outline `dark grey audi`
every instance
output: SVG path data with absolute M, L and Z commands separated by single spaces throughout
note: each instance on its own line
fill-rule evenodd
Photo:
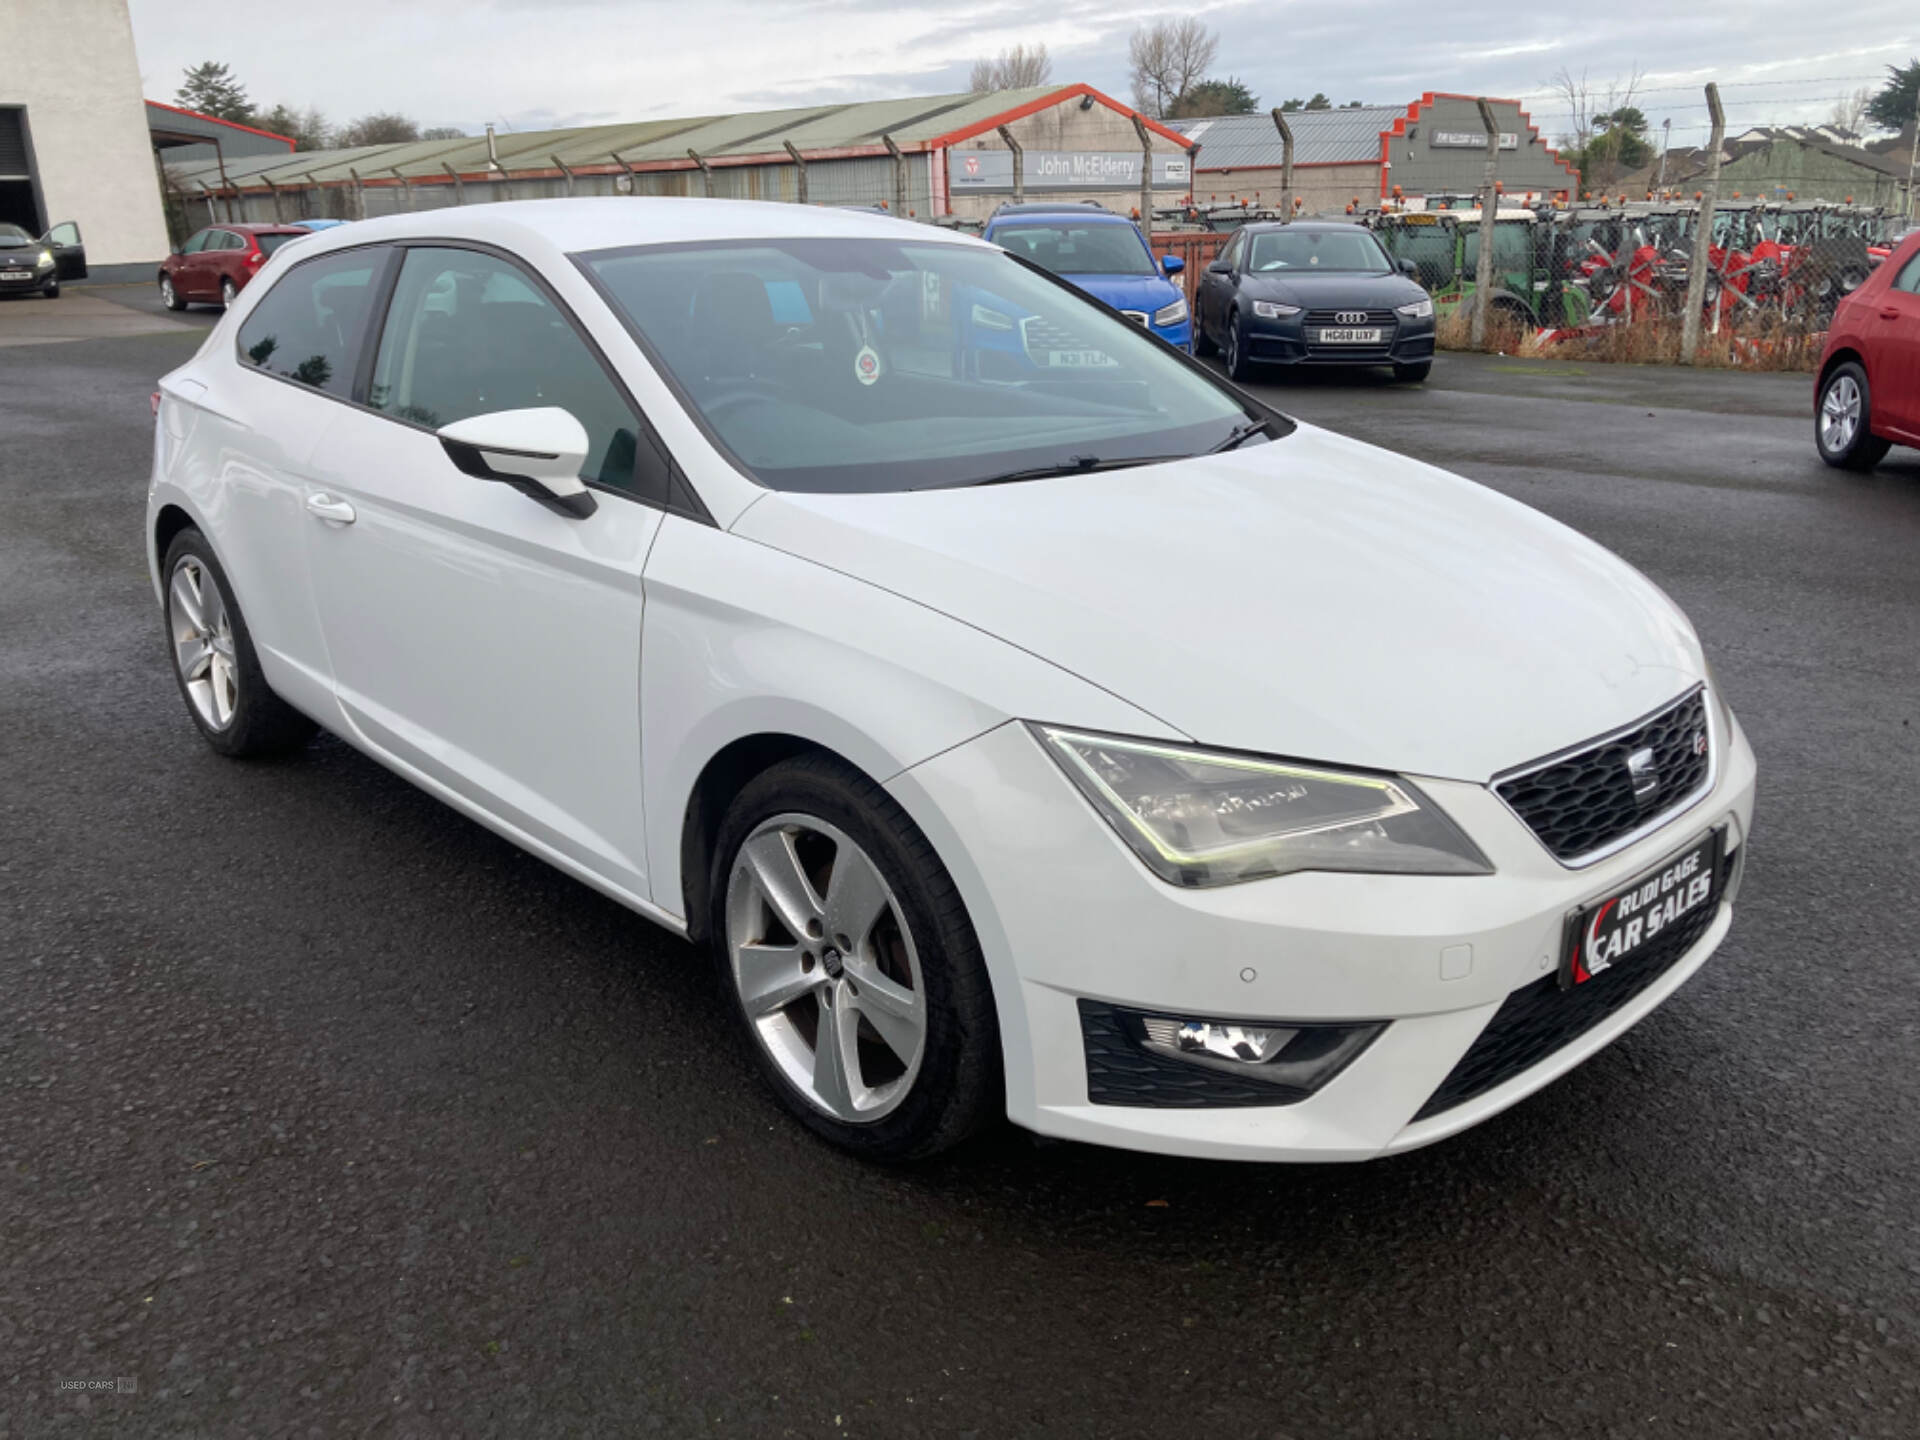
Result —
M 1200 278 L 1195 309 L 1195 350 L 1203 356 L 1224 352 L 1227 371 L 1234 380 L 1247 380 L 1259 364 L 1391 366 L 1397 380 L 1422 381 L 1430 372 L 1435 342 L 1434 307 L 1428 293 L 1411 277 L 1412 261 L 1396 267 L 1364 226 L 1336 221 L 1294 221 L 1248 225 L 1240 230 Z

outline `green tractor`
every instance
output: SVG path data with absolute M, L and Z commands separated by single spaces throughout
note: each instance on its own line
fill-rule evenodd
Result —
M 1577 260 L 1570 261 L 1566 234 L 1549 212 L 1504 207 L 1497 212 L 1494 229 L 1492 317 L 1523 328 L 1576 327 L 1587 324 L 1592 306 L 1584 290 L 1571 282 L 1578 272 Z M 1395 260 L 1410 259 L 1416 264 L 1419 282 L 1430 291 L 1440 318 L 1458 312 L 1462 301 L 1475 292 L 1481 224 L 1480 209 L 1472 207 L 1382 214 L 1369 220 L 1387 253 Z

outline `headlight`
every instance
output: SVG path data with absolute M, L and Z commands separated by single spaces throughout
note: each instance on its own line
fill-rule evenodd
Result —
M 1489 875 L 1493 868 L 1469 838 L 1411 785 L 1399 778 L 1333 770 L 1253 757 L 1034 725 L 1033 732 L 1089 802 L 1156 874 L 1172 883 L 1192 887 L 1213 886 L 1306 870 L 1459 875 Z
M 1431 297 L 1424 297 L 1420 300 L 1396 307 L 1396 314 L 1406 319 L 1420 319 L 1431 318 L 1435 312 Z
M 971 315 L 972 323 L 979 328 L 1001 331 L 1010 331 L 1014 329 L 1016 322 L 1011 316 L 976 303 L 972 306 Z
M 1301 313 L 1301 307 L 1282 303 L 1256 300 L 1253 304 L 1254 313 L 1260 318 L 1277 319 L 1290 317 Z
M 1182 297 L 1153 313 L 1152 321 L 1155 325 L 1170 326 L 1179 324 L 1187 320 L 1189 311 L 1186 299 Z
M 47 268 L 55 265 L 54 257 L 50 250 L 42 249 L 36 258 L 36 268 Z

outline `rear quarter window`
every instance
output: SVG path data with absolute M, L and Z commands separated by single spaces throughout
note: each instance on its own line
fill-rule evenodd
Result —
M 240 364 L 338 397 L 349 397 L 373 296 L 389 252 L 383 248 L 365 248 L 335 253 L 296 265 L 280 278 L 242 324 L 237 341 Z

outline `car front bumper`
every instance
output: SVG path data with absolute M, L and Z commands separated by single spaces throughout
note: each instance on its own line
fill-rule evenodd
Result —
M 1726 735 L 1713 718 L 1720 758 L 1711 791 L 1657 831 L 1586 869 L 1564 868 L 1486 786 L 1410 776 L 1472 836 L 1497 870 L 1485 878 L 1304 873 L 1209 889 L 1181 889 L 1154 878 L 1082 799 L 1022 724 L 1008 724 L 893 778 L 888 788 L 932 838 L 965 897 L 995 984 L 1011 1119 L 1041 1134 L 1176 1155 L 1282 1161 L 1351 1161 L 1416 1148 L 1473 1126 L 1564 1074 L 1656 1008 L 1712 955 L 1731 923 L 1732 890 L 1695 936 L 1624 1002 L 1472 1098 L 1438 1110 L 1429 1102 L 1517 991 L 1549 1007 L 1567 915 L 1662 861 L 1713 826 L 1727 826 L 1726 854 L 1741 861 L 1751 822 L 1755 761 L 1737 725 Z M 1271 1104 L 1096 1104 L 1090 1095 L 1087 1014 L 1111 1006 L 1171 1016 L 1245 1023 L 1387 1022 L 1373 1042 L 1307 1098 Z
M 1435 348 L 1435 326 L 1434 319 L 1370 321 L 1369 325 L 1385 330 L 1381 344 L 1362 346 L 1318 343 L 1317 334 L 1325 325 L 1317 320 L 1309 324 L 1309 314 L 1278 319 L 1254 318 L 1245 322 L 1246 357 L 1260 363 L 1279 364 L 1369 366 L 1418 363 L 1432 358 Z

